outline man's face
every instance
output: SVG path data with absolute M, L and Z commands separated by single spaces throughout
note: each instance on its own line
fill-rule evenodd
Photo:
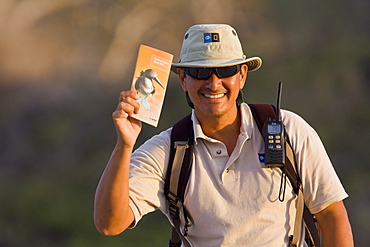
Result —
M 237 110 L 236 104 L 236 100 L 239 94 L 239 90 L 243 88 L 245 82 L 248 69 L 246 65 L 242 65 L 239 73 L 227 78 L 218 78 L 214 72 L 207 80 L 202 80 L 196 79 L 186 74 L 182 68 L 177 70 L 183 90 L 188 92 L 191 100 L 194 104 L 195 112 L 199 118 L 199 114 L 210 117 L 220 117 L 229 114 L 235 114 Z

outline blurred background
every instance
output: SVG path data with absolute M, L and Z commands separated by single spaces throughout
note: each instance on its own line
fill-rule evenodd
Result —
M 370 241 L 368 230 L 370 226 L 370 170 L 369 139 L 370 48 L 369 1 L 353 0 L 322 1 L 230 0 L 110 0 L 0 0 L 0 229 L 0 247 L 47 246 L 165 246 L 170 236 L 170 226 L 160 211 L 147 215 L 134 230 L 129 230 L 115 237 L 102 237 L 93 226 L 93 204 L 95 189 L 115 143 L 116 138 L 111 116 L 116 106 L 120 91 L 129 89 L 133 75 L 139 44 L 145 44 L 172 53 L 177 61 L 184 33 L 192 24 L 207 23 L 228 23 L 237 29 L 247 56 L 259 56 L 265 61 L 260 71 L 249 73 L 244 91 L 245 101 L 275 103 L 278 81 L 284 81 L 282 107 L 299 113 L 317 130 L 350 197 L 345 201 L 352 224 L 356 246 L 367 246 Z M 180 118 L 190 112 L 175 74 L 171 76 L 158 128 L 144 125 L 138 144 L 155 134 L 169 127 Z

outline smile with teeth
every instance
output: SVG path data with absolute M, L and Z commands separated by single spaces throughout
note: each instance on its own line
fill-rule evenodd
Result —
M 226 94 L 223 93 L 221 94 L 203 94 L 205 97 L 213 99 L 217 99 L 222 97 Z

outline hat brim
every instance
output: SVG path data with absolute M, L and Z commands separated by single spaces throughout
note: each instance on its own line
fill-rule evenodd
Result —
M 171 70 L 176 73 L 177 73 L 177 68 L 186 67 L 210 67 L 208 68 L 217 67 L 224 67 L 236 65 L 241 64 L 247 64 L 248 68 L 248 71 L 255 71 L 259 69 L 262 65 L 262 59 L 258 57 L 252 57 L 247 59 L 227 60 L 209 60 L 192 62 L 182 63 L 172 63 Z

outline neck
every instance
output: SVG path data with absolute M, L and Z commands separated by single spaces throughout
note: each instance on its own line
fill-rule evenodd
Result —
M 238 137 L 240 133 L 241 117 L 240 110 L 237 108 L 234 114 L 229 114 L 226 116 L 197 116 L 198 119 L 204 133 L 207 136 L 220 141 L 225 144 L 230 156 L 235 147 Z

